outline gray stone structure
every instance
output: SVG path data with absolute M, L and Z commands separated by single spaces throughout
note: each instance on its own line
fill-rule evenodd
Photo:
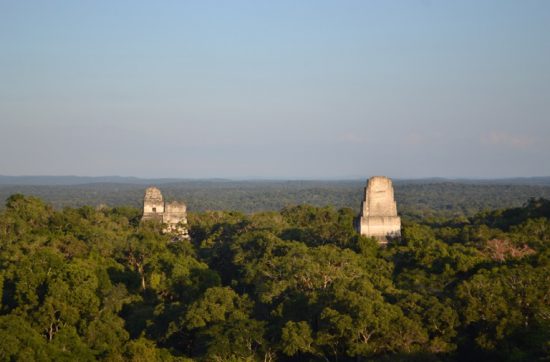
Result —
M 359 217 L 356 223 L 357 231 L 362 235 L 378 239 L 380 243 L 386 244 L 389 239 L 401 236 L 401 224 L 400 217 L 398 217 L 392 182 L 389 178 L 382 176 L 376 176 L 369 179 L 367 185 L 364 190 L 364 196 Z
M 176 201 L 168 203 L 164 201 L 161 191 L 155 187 L 148 187 L 145 192 L 143 207 L 143 212 L 142 221 L 149 220 L 155 220 L 160 222 L 164 225 L 163 232 L 173 234 L 178 239 L 188 239 L 186 204 Z

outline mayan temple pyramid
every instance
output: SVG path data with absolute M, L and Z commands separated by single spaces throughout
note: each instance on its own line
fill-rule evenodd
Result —
M 163 232 L 170 233 L 175 236 L 176 239 L 188 239 L 186 204 L 174 201 L 169 203 L 164 201 L 161 191 L 155 187 L 148 187 L 145 192 L 143 207 L 143 215 L 142 220 L 156 220 L 164 224 Z
M 376 176 L 369 179 L 365 190 L 360 213 L 356 226 L 359 233 L 364 236 L 377 238 L 380 243 L 386 244 L 390 239 L 400 237 L 401 233 L 401 223 L 400 218 L 397 214 L 397 209 L 394 194 L 392 182 L 389 178 L 381 176 Z

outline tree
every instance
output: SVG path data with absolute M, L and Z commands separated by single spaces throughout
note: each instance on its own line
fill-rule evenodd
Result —
M 229 287 L 214 287 L 206 290 L 203 296 L 198 300 L 191 304 L 184 318 L 183 323 L 188 330 L 193 330 L 200 338 L 196 347 L 199 351 L 205 349 L 209 358 L 222 361 L 232 358 L 246 359 L 254 357 L 261 349 L 264 343 L 263 336 L 264 332 L 262 323 L 250 317 L 253 304 L 246 296 L 240 296 Z

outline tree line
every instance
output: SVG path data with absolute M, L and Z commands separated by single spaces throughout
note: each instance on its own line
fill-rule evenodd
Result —
M 191 181 L 162 184 L 163 195 L 169 200 L 180 200 L 185 202 L 190 210 L 200 212 L 211 210 L 234 210 L 246 213 L 253 213 L 263 211 L 278 211 L 285 207 L 307 204 L 320 207 L 330 205 L 336 208 L 349 208 L 359 210 L 365 185 L 363 181 L 212 181 Z M 441 217 L 472 216 L 480 211 L 521 206 L 525 201 L 532 197 L 539 197 L 550 199 L 550 184 L 509 184 L 481 182 L 438 182 L 427 180 L 419 181 L 398 181 L 394 183 L 396 201 L 402 216 L 420 219 L 427 217 Z M 48 202 L 56 208 L 106 205 L 113 207 L 126 205 L 140 207 L 145 185 L 120 183 L 97 183 L 80 185 L 0 185 L 0 210 L 5 200 L 11 195 L 17 193 L 36 196 Z

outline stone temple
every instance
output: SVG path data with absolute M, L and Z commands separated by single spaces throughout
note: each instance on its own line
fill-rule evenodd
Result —
M 400 217 L 398 217 L 392 182 L 389 178 L 381 176 L 376 176 L 369 179 L 365 189 L 359 217 L 356 223 L 357 230 L 362 235 L 376 238 L 381 243 L 386 244 L 389 239 L 401 237 L 401 224 Z
M 186 204 L 177 201 L 165 203 L 161 192 L 157 187 L 148 187 L 145 192 L 143 207 L 143 214 L 142 221 L 151 220 L 155 220 L 160 222 L 164 225 L 163 232 L 173 234 L 176 239 L 188 239 Z

